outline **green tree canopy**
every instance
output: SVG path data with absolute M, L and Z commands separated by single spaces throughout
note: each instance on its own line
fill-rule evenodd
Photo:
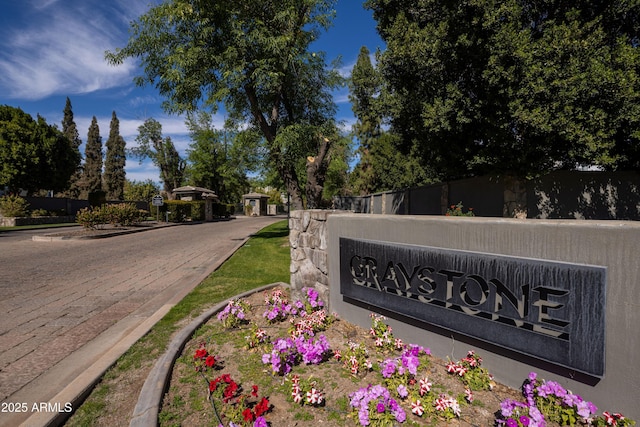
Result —
M 396 148 L 400 141 L 399 136 L 392 131 L 383 130 L 382 126 L 384 117 L 381 96 L 383 92 L 384 82 L 380 73 L 372 64 L 369 50 L 363 46 L 360 51 L 357 61 L 352 71 L 350 82 L 350 98 L 353 111 L 357 120 L 353 127 L 353 133 L 358 142 L 357 154 L 358 161 L 350 175 L 350 186 L 355 194 L 363 195 L 424 184 L 429 181 L 427 174 L 430 168 L 420 168 L 412 153 L 401 153 Z
M 299 176 L 297 169 L 307 156 L 318 157 L 320 129 L 335 115 L 335 107 L 329 90 L 342 82 L 335 68 L 327 69 L 324 53 L 310 51 L 309 46 L 332 21 L 334 0 L 285 0 L 273 1 L 239 0 L 231 2 L 212 2 L 200 0 L 170 0 L 152 8 L 131 25 L 131 39 L 125 47 L 105 54 L 111 64 L 120 64 L 128 57 L 138 58 L 145 72 L 135 80 L 139 85 L 154 84 L 166 99 L 164 106 L 169 112 L 195 111 L 201 105 L 214 109 L 222 102 L 232 119 L 239 123 L 248 123 L 265 138 L 269 162 L 277 169 L 295 207 L 302 207 L 302 185 L 305 175 Z M 291 126 L 315 127 L 317 131 L 301 150 L 292 151 L 288 145 L 289 138 L 278 138 L 279 132 Z M 296 154 L 296 163 L 285 160 Z
M 85 147 L 85 161 L 83 169 L 83 175 L 82 179 L 83 189 L 83 196 L 88 198 L 90 194 L 97 192 L 102 191 L 102 172 L 103 160 L 102 139 L 96 117 L 94 115 L 88 131 L 87 140 Z
M 62 127 L 63 133 L 69 141 L 72 147 L 76 151 L 77 161 L 76 170 L 70 179 L 69 189 L 64 194 L 70 197 L 75 198 L 79 197 L 82 190 L 81 186 L 82 170 L 82 157 L 80 153 L 80 146 L 82 142 L 80 138 L 77 126 L 74 120 L 74 116 L 70 99 L 67 96 L 63 112 Z
M 130 152 L 141 161 L 146 158 L 152 159 L 153 164 L 160 168 L 160 177 L 163 182 L 164 191 L 169 195 L 172 195 L 172 190 L 181 186 L 183 182 L 186 163 L 184 159 L 178 153 L 170 137 L 163 138 L 162 133 L 162 125 L 155 119 L 149 117 L 138 129 L 139 134 L 136 138 L 137 146 L 132 148 Z
M 125 165 L 126 163 L 126 156 L 125 151 L 126 143 L 124 139 L 120 134 L 119 127 L 119 121 L 116 114 L 113 110 L 111 120 L 109 137 L 106 143 L 106 154 L 104 176 L 104 184 L 108 200 L 124 200 L 124 187 L 126 179 Z
M 199 114 L 188 114 L 187 124 L 192 141 L 188 150 L 187 181 L 193 185 L 213 189 L 223 203 L 239 203 L 243 196 L 249 188 L 246 172 L 257 168 L 258 156 L 257 157 L 258 138 L 253 138 L 245 132 L 241 133 L 229 129 L 219 130 L 213 126 L 211 114 L 200 110 Z
M 144 201 L 151 202 L 153 197 L 159 194 L 160 190 L 159 186 L 151 180 L 148 179 L 144 181 L 132 181 L 126 180 L 124 187 L 124 200 L 129 201 Z
M 367 0 L 366 5 L 372 10 L 388 49 L 380 56 L 380 68 L 385 81 L 385 105 L 392 118 L 393 127 L 402 137 L 401 147 L 405 153 L 414 150 L 423 160 L 423 167 L 433 167 L 446 179 L 493 172 L 523 177 L 534 176 L 553 169 L 595 165 L 607 169 L 640 168 L 640 104 L 639 55 L 640 1 L 614 2 L 606 0 L 582 0 L 570 2 L 539 0 L 471 0 L 452 2 L 437 0 Z
M 20 189 L 32 192 L 43 189 L 57 191 L 63 191 L 68 188 L 70 178 L 76 170 L 79 159 L 79 153 L 61 131 L 54 126 L 48 125 L 43 117 L 38 116 L 36 120 L 18 108 L 2 105 L 0 109 L 0 187 L 7 186 L 10 190 L 16 192 Z

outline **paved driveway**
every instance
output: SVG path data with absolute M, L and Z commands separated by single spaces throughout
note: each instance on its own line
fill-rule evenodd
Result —
M 84 385 L 78 383 L 78 378 L 99 374 L 202 280 L 216 268 L 252 234 L 266 226 L 284 218 L 268 217 L 249 218 L 239 217 L 235 220 L 168 227 L 139 233 L 94 240 L 31 241 L 32 233 L 16 234 L 0 233 L 0 405 L 0 426 L 16 425 L 35 413 L 34 403 L 45 412 L 66 411 L 65 406 Z

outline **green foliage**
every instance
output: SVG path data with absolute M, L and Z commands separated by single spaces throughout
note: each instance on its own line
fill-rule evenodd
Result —
M 350 186 L 355 194 L 363 195 L 424 184 L 431 181 L 427 176 L 428 169 L 416 167 L 416 156 L 412 153 L 402 153 L 397 148 L 400 144 L 399 135 L 392 131 L 382 131 L 382 101 L 380 96 L 383 91 L 384 82 L 380 73 L 371 63 L 370 54 L 366 47 L 362 47 L 356 63 L 353 69 L 350 84 L 350 99 L 352 103 L 352 109 L 357 119 L 353 127 L 353 133 L 359 142 L 357 152 L 359 160 L 350 176 Z
M 126 180 L 124 187 L 124 199 L 127 201 L 145 201 L 150 202 L 152 198 L 160 192 L 159 186 L 148 178 L 146 181 L 132 181 Z
M 82 226 L 87 229 L 95 229 L 102 225 L 106 224 L 107 222 L 103 215 L 101 208 L 83 208 L 76 213 L 76 222 Z
M 220 218 L 227 218 L 235 213 L 235 205 L 233 204 L 213 203 L 213 216 Z
M 250 130 L 261 135 L 268 164 L 278 172 L 296 207 L 301 209 L 304 178 L 295 167 L 308 156 L 320 156 L 321 145 L 317 142 L 323 126 L 332 122 L 336 107 L 330 91 L 343 83 L 336 64 L 327 67 L 324 52 L 312 52 L 309 45 L 330 25 L 335 12 L 333 8 L 335 0 L 287 0 L 258 3 L 254 0 L 240 0 L 232 2 L 210 2 L 170 0 L 153 7 L 131 25 L 131 38 L 125 47 L 105 54 L 111 64 L 121 64 L 129 57 L 138 58 L 143 69 L 143 75 L 136 78 L 136 84 L 153 84 L 166 99 L 164 106 L 168 112 L 195 111 L 200 104 L 215 109 L 223 103 L 232 124 L 250 124 Z M 294 125 L 316 127 L 315 137 L 302 141 L 278 138 L 280 131 Z M 300 154 L 298 149 L 300 141 L 308 143 Z M 298 154 L 292 164 L 290 155 L 294 153 Z M 308 188 L 318 194 L 315 184 Z
M 22 217 L 27 216 L 28 207 L 29 205 L 25 199 L 19 196 L 15 195 L 7 195 L 5 196 L 0 196 L 0 215 L 7 217 Z
M 181 157 L 177 151 L 170 137 L 162 138 L 162 125 L 155 119 L 149 117 L 138 129 L 139 135 L 135 138 L 138 145 L 129 151 L 141 161 L 148 158 L 160 169 L 160 177 L 163 182 L 164 190 L 168 193 L 181 186 L 183 182 L 186 163 Z
M 378 65 L 385 81 L 381 94 L 386 112 L 392 117 L 392 129 L 402 135 L 402 153 L 415 154 L 423 168 L 434 167 L 440 178 L 450 179 L 487 173 L 497 173 L 528 177 L 559 168 L 571 169 L 595 165 L 607 169 L 640 168 L 640 80 L 638 74 L 640 55 L 638 48 L 640 5 L 636 2 L 550 2 L 538 0 L 494 2 L 486 0 L 463 2 L 368 0 L 365 5 L 372 10 L 387 48 L 379 57 Z
M 167 212 L 169 212 L 168 216 L 169 222 L 180 222 L 185 221 L 188 219 L 195 221 L 201 221 L 205 219 L 205 201 L 201 200 L 188 201 L 180 200 L 165 200 L 163 206 L 157 207 L 161 216 L 161 219 L 165 218 Z M 151 211 L 155 213 L 156 207 L 151 205 Z
M 79 136 L 77 126 L 74 120 L 74 116 L 70 99 L 67 96 L 64 111 L 63 109 L 62 132 L 69 142 L 76 158 L 75 168 L 70 180 L 69 189 L 64 193 L 66 197 L 78 198 L 82 189 L 81 184 L 82 171 L 81 162 L 80 146 L 82 142 Z
M 106 143 L 107 150 L 106 155 L 104 173 L 104 184 L 108 200 L 124 200 L 124 187 L 126 179 L 125 166 L 126 161 L 125 150 L 126 143 L 120 134 L 119 127 L 119 121 L 116 115 L 115 111 L 113 111 L 111 120 L 109 137 Z
M 102 191 L 102 170 L 103 162 L 102 139 L 96 117 L 94 115 L 88 132 L 87 141 L 85 148 L 85 160 L 82 179 L 83 191 L 84 196 L 88 198 L 91 193 Z
M 63 191 L 68 187 L 70 178 L 76 170 L 79 159 L 79 153 L 71 145 L 68 139 L 54 126 L 48 125 L 42 117 L 38 116 L 36 120 L 20 109 L 4 105 L 0 107 L 0 187 L 8 186 L 11 191 L 17 192 L 20 188 L 31 193 L 41 189 L 57 191 Z
M 98 207 L 86 208 L 81 209 L 76 215 L 76 222 L 88 229 L 94 229 L 105 224 L 110 224 L 114 226 L 131 226 L 136 225 L 145 220 L 148 215 L 147 211 L 137 209 L 135 205 L 128 203 L 122 203 L 118 204 L 106 204 Z
M 216 130 L 212 123 L 212 116 L 208 113 L 201 111 L 196 114 L 188 114 L 187 123 L 193 143 L 189 146 L 187 159 L 188 163 L 186 174 L 191 185 L 207 188 L 213 190 L 222 202 L 230 203 L 239 201 L 248 188 L 246 171 L 256 169 L 259 158 L 257 149 L 250 139 L 239 137 L 247 135 L 227 129 L 222 131 Z M 248 142 L 252 145 L 242 145 Z
M 51 214 L 45 209 L 35 209 L 31 211 L 31 217 L 43 217 L 48 216 Z

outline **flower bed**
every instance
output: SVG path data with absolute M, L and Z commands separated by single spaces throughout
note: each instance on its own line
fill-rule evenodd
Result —
M 454 421 L 459 425 L 551 426 L 585 424 L 630 426 L 634 422 L 607 412 L 598 415 L 592 404 L 565 390 L 556 382 L 540 380 L 533 374 L 526 380 L 522 392 L 496 383 L 482 364 L 482 358 L 471 349 L 462 360 L 443 360 L 432 356 L 428 348 L 405 343 L 393 336 L 393 332 L 382 316 L 372 315 L 371 330 L 366 331 L 327 313 L 313 290 L 306 290 L 304 301 L 290 302 L 286 290 L 278 288 L 237 301 L 233 301 L 213 319 L 199 329 L 176 363 L 160 416 L 160 424 L 200 426 L 218 425 L 275 426 L 314 423 L 330 426 L 359 425 L 381 426 L 392 425 L 449 425 Z

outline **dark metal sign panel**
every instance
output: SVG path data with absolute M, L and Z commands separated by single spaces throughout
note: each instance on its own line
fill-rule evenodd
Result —
M 470 336 L 518 352 L 597 377 L 604 376 L 605 356 L 605 324 L 606 272 L 605 267 L 517 257 L 375 241 L 340 238 L 340 279 L 341 293 L 346 297 L 421 321 Z

